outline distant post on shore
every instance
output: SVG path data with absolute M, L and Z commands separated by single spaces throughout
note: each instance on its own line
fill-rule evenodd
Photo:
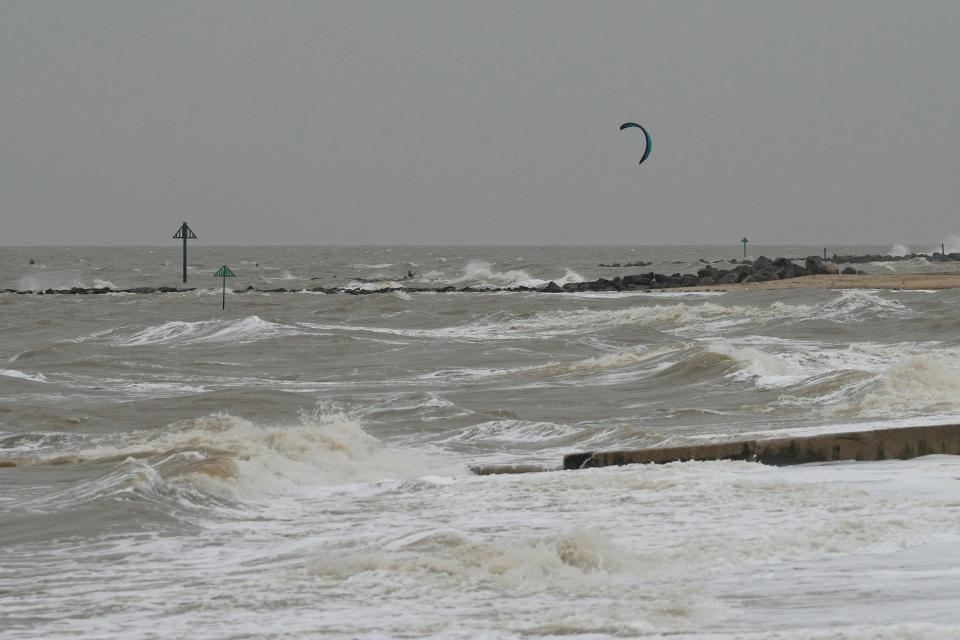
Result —
M 740 241 L 743 245 L 743 255 L 744 259 L 746 258 L 747 254 L 747 243 L 750 241 L 745 237 Z
M 183 283 L 187 283 L 187 239 L 197 239 L 196 234 L 191 230 L 186 221 L 184 221 L 178 231 L 173 235 L 173 239 L 182 239 L 183 243 Z
M 825 246 L 823 249 L 823 260 L 826 261 L 827 259 L 827 249 Z
M 216 277 L 223 277 L 222 300 L 222 309 L 225 309 L 225 286 L 227 277 L 234 277 L 237 275 L 226 265 L 222 265 L 220 269 L 213 275 Z

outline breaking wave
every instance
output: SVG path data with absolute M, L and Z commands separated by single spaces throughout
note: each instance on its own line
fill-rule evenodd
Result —
M 36 382 L 45 383 L 49 382 L 42 373 L 30 374 L 18 370 L 8 369 L 0 369 L 0 375 L 9 377 L 22 379 Z
M 261 280 L 268 282 L 280 281 L 301 280 L 307 279 L 298 275 L 292 274 L 289 270 L 283 269 L 278 275 L 269 277 L 261 276 Z
M 375 549 L 318 556 L 311 564 L 311 572 L 318 575 L 345 578 L 368 571 L 386 571 L 403 574 L 416 574 L 424 572 L 491 586 L 534 590 L 546 585 L 579 589 L 589 589 L 605 582 L 604 575 L 624 572 L 631 568 L 638 568 L 631 553 L 617 545 L 605 534 L 587 530 L 521 539 L 479 540 L 455 531 L 434 530 L 406 535 L 390 541 Z
M 640 363 L 652 360 L 668 354 L 674 354 L 689 346 L 681 343 L 658 348 L 650 348 L 642 346 L 593 357 L 574 362 L 551 364 L 526 370 L 524 374 L 528 376 L 556 376 L 586 374 L 590 374 L 608 370 L 627 367 Z
M 433 473 L 464 474 L 466 469 L 422 451 L 397 450 L 386 447 L 363 429 L 360 422 L 345 413 L 316 411 L 291 424 L 264 425 L 223 413 L 178 422 L 168 426 L 161 433 L 135 432 L 124 435 L 120 444 L 114 438 L 95 441 L 72 452 L 61 451 L 12 460 L 15 465 L 136 463 L 149 472 L 152 482 L 161 481 L 174 488 L 185 488 L 218 498 L 232 500 L 261 499 L 278 490 L 289 491 L 311 487 L 373 482 L 388 479 L 409 479 Z
M 522 269 L 510 270 L 502 272 L 494 270 L 490 263 L 482 261 L 471 261 L 464 268 L 463 275 L 451 281 L 455 283 L 465 283 L 476 286 L 497 287 L 516 287 L 520 286 L 533 287 L 539 287 L 548 284 L 550 280 L 535 278 Z M 583 277 L 567 268 L 563 277 L 552 280 L 559 285 L 575 282 L 583 282 Z
M 173 321 L 147 328 L 129 335 L 115 338 L 114 344 L 122 347 L 156 345 L 185 345 L 201 343 L 246 343 L 288 335 L 302 334 L 303 331 L 295 327 L 263 320 L 257 316 L 253 315 L 235 321 L 215 320 L 191 322 L 183 321 Z
M 869 384 L 859 396 L 841 404 L 835 409 L 835 413 L 844 416 L 873 417 L 895 417 L 924 416 L 960 413 L 960 374 L 928 358 L 917 356 L 891 366 Z
M 817 305 L 810 315 L 812 319 L 826 319 L 841 322 L 860 322 L 874 317 L 891 318 L 908 318 L 916 316 L 916 312 L 894 299 L 887 299 L 874 290 L 844 290 L 836 299 Z

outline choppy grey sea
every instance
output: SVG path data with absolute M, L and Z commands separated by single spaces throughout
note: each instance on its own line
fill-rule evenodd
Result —
M 695 272 L 706 261 L 743 257 L 739 247 L 213 247 L 190 246 L 187 294 L 0 295 L 0 636 L 10 638 L 784 638 L 960 638 L 960 458 L 935 455 L 908 461 L 830 463 L 777 469 L 745 462 L 686 463 L 498 476 L 473 476 L 469 465 L 507 463 L 558 465 L 564 452 L 663 445 L 763 434 L 960 422 L 960 291 L 800 290 L 719 292 L 317 294 L 309 287 L 532 286 L 646 272 Z M 158 247 L 13 247 L 0 250 L 0 288 L 180 286 L 180 245 Z M 944 271 L 958 267 L 915 260 L 857 265 L 871 272 Z M 225 263 L 237 272 L 230 289 L 284 287 L 296 293 L 227 293 L 225 311 L 215 270 Z M 749 247 L 750 255 L 801 257 L 822 252 L 821 247 Z M 831 247 L 830 253 L 888 253 L 891 247 Z M 623 269 L 598 264 L 652 261 L 650 267 Z

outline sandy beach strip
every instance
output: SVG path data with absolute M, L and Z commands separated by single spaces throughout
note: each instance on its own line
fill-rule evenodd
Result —
M 733 291 L 759 289 L 763 290 L 812 288 L 827 289 L 924 289 L 931 290 L 948 289 L 960 287 L 960 273 L 927 273 L 923 274 L 854 274 L 805 276 L 781 280 L 733 284 L 686 287 L 678 290 L 689 291 Z M 676 291 L 679 289 L 669 289 L 665 291 Z

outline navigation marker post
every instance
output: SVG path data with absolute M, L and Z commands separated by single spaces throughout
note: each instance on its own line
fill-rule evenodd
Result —
M 187 239 L 197 239 L 196 235 L 189 227 L 185 220 L 178 230 L 173 236 L 173 239 L 183 239 L 183 283 L 187 283 Z
M 236 277 L 236 274 L 226 265 L 222 265 L 220 269 L 214 274 L 214 277 L 223 277 L 222 304 L 222 309 L 225 309 L 225 299 L 226 277 Z
M 743 255 L 744 259 L 746 258 L 747 254 L 747 243 L 749 242 L 747 238 L 745 237 L 740 241 L 743 245 Z

